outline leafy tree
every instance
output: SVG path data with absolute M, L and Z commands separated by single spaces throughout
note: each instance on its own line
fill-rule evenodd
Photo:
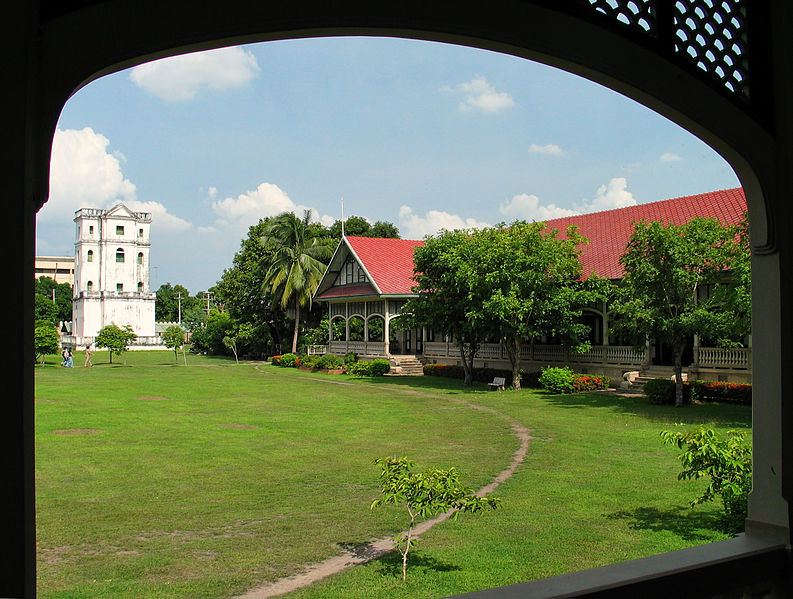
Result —
M 392 223 L 384 221 L 376 221 L 369 231 L 367 236 L 370 237 L 400 239 L 399 229 Z
M 34 343 L 35 359 L 37 362 L 40 358 L 43 366 L 45 356 L 58 353 L 60 345 L 60 337 L 57 329 L 52 323 L 44 321 L 40 321 L 36 323 L 34 331 Z
M 294 326 L 291 345 L 293 354 L 297 351 L 297 342 L 300 329 L 301 307 L 311 307 L 313 295 L 324 272 L 327 261 L 331 258 L 333 249 L 329 240 L 311 237 L 309 232 L 310 212 L 306 210 L 302 219 L 296 217 L 294 213 L 283 213 L 266 223 L 262 243 L 269 252 L 266 263 L 267 267 L 262 286 L 262 292 L 270 291 L 283 309 L 291 305 L 294 311 Z
M 414 277 L 417 283 L 413 290 L 418 296 L 407 301 L 402 310 L 402 316 L 395 320 L 395 325 L 403 328 L 426 327 L 440 334 L 451 336 L 459 349 L 465 374 L 464 384 L 470 386 L 473 382 L 473 360 L 480 343 L 488 332 L 470 318 L 470 309 L 473 301 L 472 290 L 477 283 L 478 274 L 474 264 L 474 246 L 471 232 L 463 230 L 449 231 L 445 230 L 436 236 L 427 238 L 424 245 L 414 249 Z
M 236 323 L 248 323 L 258 331 L 257 336 L 249 342 L 247 350 L 250 354 L 262 356 L 271 354 L 288 334 L 285 315 L 278 302 L 274 300 L 270 288 L 264 284 L 264 278 L 272 251 L 268 245 L 262 242 L 268 223 L 273 219 L 267 218 L 250 227 L 246 238 L 242 240 L 239 251 L 235 254 L 232 266 L 225 271 L 213 290 L 218 301 L 223 304 Z M 312 234 L 326 230 L 321 225 L 317 228 L 313 222 L 310 227 Z
M 58 307 L 52 300 L 41 294 L 35 294 L 34 316 L 36 322 L 45 322 L 51 324 L 52 326 L 56 326 L 58 322 Z
M 123 328 L 113 323 L 102 328 L 98 333 L 95 341 L 96 347 L 104 347 L 110 350 L 110 364 L 114 355 L 123 355 L 128 349 L 128 347 L 137 337 L 130 325 L 125 325 Z
M 399 238 L 399 233 L 398 229 L 394 224 L 384 221 L 378 221 L 373 225 L 363 217 L 352 215 L 344 221 L 344 231 L 346 236 L 370 237 L 391 238 Z M 342 228 L 342 220 L 337 220 L 328 228 L 329 236 L 337 240 L 341 238 Z
M 178 349 L 183 347 L 185 342 L 185 331 L 179 325 L 170 325 L 164 332 L 162 336 L 163 342 L 167 348 L 174 350 L 176 360 L 178 360 Z
M 53 296 L 56 310 L 55 322 L 62 321 L 72 321 L 73 287 L 68 283 L 58 283 L 50 277 L 42 276 L 37 279 L 35 283 L 35 293 L 44 297 L 53 303 Z
M 206 325 L 207 319 L 207 312 L 201 307 L 197 305 L 190 308 L 182 313 L 182 326 L 191 333 Z
M 454 510 L 451 518 L 456 519 L 460 511 L 478 512 L 488 509 L 496 509 L 500 503 L 498 499 L 478 496 L 461 484 L 458 471 L 453 467 L 447 470 L 429 469 L 420 473 L 411 472 L 416 465 L 406 458 L 376 458 L 375 463 L 381 468 L 380 485 L 383 497 L 374 500 L 370 507 L 373 508 L 390 503 L 396 505 L 404 504 L 409 516 L 408 530 L 394 538 L 395 544 L 402 557 L 402 581 L 406 580 L 408 554 L 417 540 L 414 534 L 414 528 L 417 519 L 424 519 Z
M 594 276 L 581 281 L 582 269 L 579 259 L 579 247 L 588 241 L 570 226 L 562 237 L 556 230 L 546 228 L 545 223 L 531 223 L 516 221 L 507 226 L 501 225 L 476 231 L 472 234 L 473 258 L 469 266 L 471 283 L 468 316 L 477 330 L 488 330 L 499 335 L 502 340 L 511 364 L 514 389 L 520 389 L 520 350 L 522 342 L 546 335 L 557 337 L 575 349 L 585 349 L 587 344 L 583 341 L 590 330 L 580 320 L 584 306 L 605 298 L 605 285 Z
M 751 445 L 745 441 L 743 433 L 734 430 L 728 431 L 725 438 L 721 438 L 714 430 L 701 426 L 687 432 L 661 431 L 664 443 L 686 450 L 678 456 L 684 469 L 678 476 L 678 480 L 688 480 L 709 477 L 709 483 L 702 495 L 693 501 L 692 505 L 712 501 L 717 497 L 721 497 L 723 508 L 723 522 L 725 532 L 736 533 L 743 531 L 748 507 L 748 498 L 752 482 L 752 452 Z
M 672 347 L 676 387 L 675 405 L 682 406 L 684 401 L 682 371 L 683 351 L 694 335 L 717 339 L 727 339 L 734 335 L 736 328 L 746 330 L 749 323 L 749 288 L 748 239 L 741 226 L 722 225 L 716 218 L 695 218 L 685 224 L 677 225 L 643 221 L 637 223 L 621 260 L 625 273 L 611 308 L 616 317 L 615 330 L 628 333 L 638 341 L 651 337 Z M 728 276 L 736 268 L 737 277 Z
M 236 322 L 229 313 L 220 311 L 213 309 L 208 316 L 206 326 L 192 333 L 192 350 L 196 352 L 206 352 L 217 355 L 224 355 L 227 353 L 223 338 L 233 333 Z
M 173 285 L 169 282 L 162 285 L 155 293 L 155 317 L 158 322 L 178 322 L 181 315 L 182 319 L 187 311 L 197 306 L 199 300 L 195 297 L 191 297 L 188 290 L 183 285 Z

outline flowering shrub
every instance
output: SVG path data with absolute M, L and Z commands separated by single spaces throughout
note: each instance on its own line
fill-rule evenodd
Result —
M 566 393 L 575 393 L 603 389 L 607 389 L 611 379 L 606 375 L 578 374 L 572 371 L 569 367 L 565 366 L 560 368 L 556 367 L 548 367 L 543 370 L 539 377 L 539 382 L 543 389 L 551 393 L 561 394 Z
M 287 367 L 295 367 L 299 365 L 299 360 L 297 355 L 291 353 L 287 353 L 280 356 L 275 356 L 271 359 L 271 363 L 278 366 Z
M 691 398 L 703 402 L 729 402 L 744 405 L 751 405 L 752 397 L 752 384 L 746 384 L 730 383 L 724 382 L 702 381 L 697 380 L 685 384 L 690 390 Z
M 280 361 L 282 357 L 282 355 L 275 355 L 270 358 L 271 364 L 276 366 L 280 366 Z

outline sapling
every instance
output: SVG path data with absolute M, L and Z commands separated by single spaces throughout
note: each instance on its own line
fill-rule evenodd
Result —
M 394 537 L 395 546 L 402 556 L 402 581 L 406 580 L 408 554 L 416 541 L 414 530 L 417 520 L 436 516 L 442 513 L 451 512 L 451 518 L 456 519 L 459 513 L 464 511 L 477 512 L 498 507 L 500 500 L 496 498 L 480 497 L 461 485 L 458 471 L 453 467 L 447 470 L 429 469 L 419 473 L 412 472 L 415 463 L 405 458 L 386 457 L 376 459 L 375 463 L 381 467 L 380 484 L 383 497 L 374 500 L 371 505 L 371 509 L 390 503 L 397 505 L 404 504 L 410 518 L 407 530 Z

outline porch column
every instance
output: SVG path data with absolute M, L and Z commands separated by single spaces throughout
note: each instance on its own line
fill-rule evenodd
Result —
M 384 301 L 384 352 L 386 356 L 390 356 L 390 319 L 389 306 L 389 302 L 386 298 Z

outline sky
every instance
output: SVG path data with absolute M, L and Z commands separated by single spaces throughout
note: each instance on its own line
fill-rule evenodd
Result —
M 314 219 L 327 225 L 344 215 L 395 223 L 403 238 L 420 239 L 446 229 L 480 227 L 521 219 L 538 221 L 735 187 L 740 184 L 731 167 L 715 151 L 679 126 L 637 103 L 599 85 L 560 70 L 512 56 L 459 46 L 405 39 L 350 37 L 279 41 L 214 50 L 163 59 L 105 76 L 76 92 L 63 108 L 53 141 L 49 199 L 37 216 L 37 255 L 74 255 L 74 212 L 82 207 L 109 208 L 119 203 L 151 214 L 151 288 L 180 283 L 193 294 L 214 286 L 231 263 L 251 225 L 282 212 L 311 210 Z

